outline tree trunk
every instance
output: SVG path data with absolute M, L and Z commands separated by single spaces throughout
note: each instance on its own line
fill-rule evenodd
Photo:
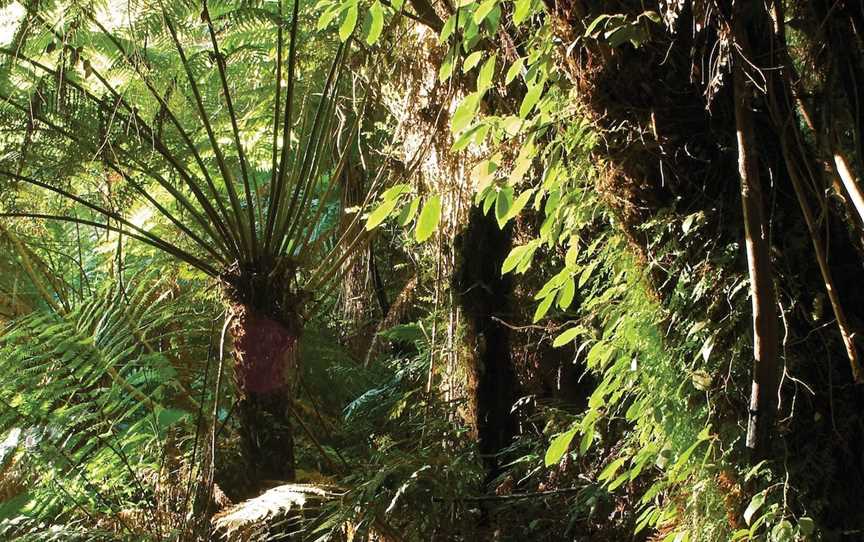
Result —
M 741 54 L 736 57 L 733 69 L 733 81 L 739 174 L 752 309 L 754 362 L 746 443 L 747 447 L 753 450 L 756 457 L 764 457 L 769 443 L 771 421 L 777 404 L 778 375 L 778 329 L 776 304 L 772 278 L 767 224 L 764 215 L 764 205 L 758 164 L 755 152 L 757 146 L 752 117 L 752 89 L 748 88 L 746 81 L 745 63 L 749 60 L 741 56 L 749 54 L 750 49 L 746 23 L 747 19 L 739 1 L 737 12 L 734 17 L 733 30 L 736 42 L 741 48 Z
M 469 421 L 475 430 L 480 451 L 486 464 L 490 480 L 498 475 L 500 467 L 496 454 L 510 444 L 516 432 L 516 424 L 511 409 L 517 397 L 516 380 L 511 358 L 509 329 L 493 318 L 507 316 L 512 288 L 509 276 L 501 276 L 501 265 L 511 246 L 510 227 L 500 230 L 493 216 L 486 216 L 478 207 L 472 207 L 467 227 L 457 240 L 459 255 L 454 285 L 466 320 L 466 345 L 469 350 L 467 357 L 469 380 Z
M 293 434 L 290 422 L 291 381 L 288 377 L 296 369 L 299 332 L 265 315 L 251 307 L 237 304 L 231 307 L 231 320 L 230 330 L 234 344 L 234 377 L 239 401 L 238 405 L 242 451 L 246 461 L 250 482 L 259 489 L 270 481 L 292 481 L 294 477 L 294 457 Z

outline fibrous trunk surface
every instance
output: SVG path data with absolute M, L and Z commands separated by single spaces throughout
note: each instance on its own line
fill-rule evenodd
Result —
M 231 306 L 232 318 L 230 330 L 234 343 L 234 375 L 238 398 L 238 409 L 240 420 L 241 442 L 248 465 L 251 482 L 259 486 L 269 481 L 292 481 L 294 476 L 293 436 L 289 418 L 290 406 L 290 376 L 296 364 L 299 333 L 280 322 L 247 305 L 236 304 Z

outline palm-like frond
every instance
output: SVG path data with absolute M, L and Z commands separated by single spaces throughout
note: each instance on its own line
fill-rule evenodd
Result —
M 170 289 L 160 288 L 151 280 L 141 280 L 131 292 L 114 287 L 67 313 L 37 312 L 16 321 L 0 338 L 0 368 L 7 376 L 0 385 L 0 436 L 19 431 L 18 455 L 26 478 L 26 490 L 16 498 L 2 503 L 2 516 L 32 518 L 58 525 L 74 525 L 77 520 L 108 523 L 121 532 L 141 533 L 156 524 L 155 515 L 164 514 L 165 493 L 158 488 L 168 483 L 166 468 L 177 469 L 177 464 L 165 465 L 166 453 L 181 454 L 191 443 L 173 441 L 172 427 L 178 424 L 193 425 L 197 403 L 191 395 L 191 379 L 178 373 L 192 368 L 180 366 L 170 345 L 177 340 L 167 323 L 186 309 L 169 299 Z M 191 339 L 208 331 L 183 328 L 182 344 L 188 348 Z M 0 525 L 0 532 L 14 533 L 16 522 Z M 184 500 L 176 497 L 170 506 L 182 509 Z M 177 527 L 183 511 L 178 509 L 173 522 Z
M 222 276 L 229 283 L 244 282 L 254 275 L 266 277 L 265 283 L 296 283 L 299 290 L 320 286 L 342 265 L 340 250 L 352 251 L 369 235 L 361 226 L 349 230 L 334 253 L 324 261 L 309 260 L 307 249 L 323 237 L 321 224 L 336 199 L 334 191 L 351 151 L 360 114 L 347 121 L 340 100 L 362 110 L 363 105 L 340 95 L 350 44 L 332 45 L 313 36 L 317 51 L 301 45 L 311 37 L 299 29 L 303 16 L 298 0 L 289 7 L 279 2 L 140 2 L 96 4 L 72 1 L 44 3 L 29 11 L 13 46 L 0 48 L 6 61 L 0 73 L 0 113 L 21 119 L 15 131 L 0 139 L 0 176 L 12 185 L 31 187 L 74 203 L 85 213 L 73 216 L 32 207 L 6 207 L 5 217 L 31 216 L 69 221 L 128 235 L 158 248 L 212 276 Z M 178 235 L 156 234 L 130 221 L 128 211 L 138 206 L 151 208 L 173 226 Z M 326 72 L 314 68 L 323 53 L 330 56 Z M 249 288 L 232 284 L 240 293 Z

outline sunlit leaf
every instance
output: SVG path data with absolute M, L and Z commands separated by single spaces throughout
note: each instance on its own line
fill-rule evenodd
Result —
M 548 467 L 558 463 L 569 448 L 570 444 L 577 432 L 576 427 L 555 437 L 552 441 L 544 456 L 544 463 L 546 467 Z
M 384 23 L 384 9 L 382 4 L 376 0 L 369 9 L 369 13 L 371 20 L 368 33 L 366 39 L 367 44 L 372 45 L 377 42 L 381 35 Z
M 441 208 L 441 201 L 439 195 L 434 195 L 428 199 L 424 205 L 417 222 L 417 226 L 415 232 L 415 239 L 419 242 L 425 242 L 435 232 L 440 222 Z
M 358 18 L 358 12 L 359 10 L 357 2 L 352 2 L 349 8 L 347 9 L 345 17 L 339 28 L 339 37 L 342 42 L 346 41 L 352 34 L 356 26 Z

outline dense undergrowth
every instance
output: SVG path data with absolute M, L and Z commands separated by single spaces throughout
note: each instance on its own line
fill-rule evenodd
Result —
M 807 198 L 819 194 L 819 228 L 810 227 L 801 195 L 787 181 L 794 166 L 770 89 L 751 74 L 764 174 L 774 302 L 779 313 L 778 403 L 769 443 L 754 451 L 747 447 L 754 351 L 751 291 L 736 159 L 733 89 L 728 81 L 745 47 L 730 37 L 725 3 L 574 2 L 570 7 L 527 0 L 462 2 L 455 6 L 351 1 L 295 4 L 301 14 L 289 20 L 281 1 L 210 5 L 229 53 L 228 76 L 256 88 L 223 110 L 225 60 L 195 41 L 193 58 L 178 65 L 160 21 L 180 20 L 189 34 L 213 23 L 186 4 L 171 10 L 142 4 L 140 28 L 157 28 L 154 48 L 135 53 L 171 69 L 158 76 L 167 97 L 147 94 L 139 60 L 97 32 L 77 49 L 57 40 L 77 31 L 42 19 L 56 9 L 30 7 L 18 15 L 41 28 L 28 46 L 26 24 L 12 36 L 21 50 L 59 67 L 23 83 L 7 50 L 0 85 L 9 131 L 0 138 L 3 221 L 0 235 L 0 540 L 633 540 L 683 542 L 739 540 L 857 540 L 863 528 L 860 403 L 828 293 L 817 233 L 823 230 L 836 283 L 845 300 L 860 300 L 860 226 L 838 181 L 808 188 Z M 307 99 L 321 104 L 300 114 L 295 143 L 287 116 L 284 149 L 294 148 L 296 195 L 298 238 L 288 218 L 278 263 L 252 259 L 256 234 L 266 234 L 270 185 L 282 176 L 276 134 L 269 153 L 262 142 L 273 121 L 272 98 L 260 84 L 283 56 L 281 36 L 299 30 L 301 37 L 300 87 L 327 90 L 285 103 L 303 109 Z M 290 369 L 274 408 L 263 393 L 256 432 L 250 432 L 247 381 L 236 368 L 255 345 L 239 353 L 232 321 L 242 312 L 224 284 L 238 276 L 259 308 L 292 304 Z M 814 68 L 800 83 L 815 95 L 838 73 L 826 69 L 812 15 L 864 17 L 845 3 L 826 15 L 820 1 L 793 8 L 791 43 L 796 69 Z M 106 94 L 66 116 L 59 97 L 69 77 L 79 99 L 100 71 L 110 69 L 118 88 L 152 111 L 128 107 L 125 129 L 109 124 Z M 220 225 L 196 225 L 198 209 L 167 189 L 199 170 L 204 178 L 223 176 L 213 201 L 237 204 Z M 839 133 L 821 142 L 819 129 L 798 141 L 806 159 L 860 146 L 854 115 L 835 102 Z M 219 154 L 247 144 L 256 192 L 241 206 L 229 170 L 246 164 Z M 697 45 L 723 51 L 707 83 L 694 76 Z M 91 119 L 106 123 L 98 152 L 67 132 Z M 213 107 L 218 139 L 186 110 L 197 102 Z M 256 457 L 286 468 L 292 479 L 257 477 Z M 58 176 L 49 195 L 21 174 Z M 273 425 L 289 431 L 276 450 L 263 446 Z M 35 111 L 23 123 L 14 104 L 26 95 Z M 686 37 L 677 26 L 698 16 L 705 23 Z M 686 114 L 661 108 L 669 99 L 697 109 Z M 210 256 L 198 233 L 225 245 Z M 327 270 L 311 292 L 296 285 Z M 483 405 L 492 391 L 513 405 Z M 147 175 L 158 191 L 133 190 Z M 151 154 L 125 162 L 136 144 Z M 357 73 L 330 85 L 344 65 Z M 861 307 L 844 305 L 854 328 Z M 811 122 L 800 112 L 792 116 L 799 131 Z M 76 3 L 79 26 L 93 14 Z M 188 223 L 174 253 L 165 248 Z M 825 160 L 813 180 L 833 171 Z M 222 261 L 236 250 L 243 265 Z M 173 113 L 177 130 L 161 131 Z

